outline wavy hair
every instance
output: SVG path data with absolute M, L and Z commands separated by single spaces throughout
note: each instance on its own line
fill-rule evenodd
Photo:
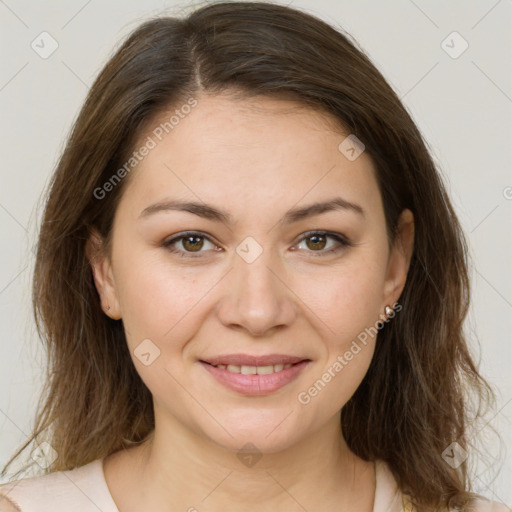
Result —
M 31 436 L 7 463 L 2 474 L 30 443 L 47 440 L 59 455 L 46 472 L 72 469 L 149 438 L 154 428 L 152 397 L 136 371 L 129 355 L 122 322 L 110 319 L 102 312 L 85 246 L 94 228 L 109 242 L 116 207 L 129 178 L 125 178 L 101 200 L 95 194 L 125 162 L 149 121 L 195 94 L 237 91 L 246 97 L 261 95 L 292 98 L 337 120 L 342 127 L 362 140 L 375 165 L 382 197 L 389 242 L 394 240 L 398 216 L 405 207 L 414 212 L 416 240 L 405 287 L 399 300 L 404 311 L 381 329 L 370 368 L 353 396 L 340 411 L 340 425 L 349 448 L 363 460 L 386 460 L 400 487 L 421 511 L 466 502 L 471 498 L 467 461 L 454 470 L 441 455 L 453 441 L 469 451 L 468 429 L 474 404 L 474 418 L 481 416 L 481 407 L 495 400 L 494 392 L 478 371 L 462 327 L 469 305 L 468 251 L 464 235 L 428 147 L 400 99 L 362 50 L 342 31 L 303 11 L 265 2 L 221 2 L 202 6 L 182 17 L 161 16 L 142 23 L 123 42 L 98 75 L 75 122 L 50 183 L 38 241 L 32 297 L 36 327 L 48 354 L 47 377 Z

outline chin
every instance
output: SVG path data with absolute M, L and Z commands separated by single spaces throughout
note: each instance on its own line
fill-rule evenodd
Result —
M 213 442 L 226 450 L 232 451 L 238 455 L 240 451 L 254 451 L 261 454 L 268 453 L 276 453 L 288 449 L 300 440 L 301 434 L 296 425 L 292 425 L 291 421 L 285 428 L 285 424 L 288 420 L 282 421 L 286 414 L 281 414 L 271 425 L 267 424 L 262 427 L 261 422 L 253 421 L 249 418 L 243 422 L 218 421 L 224 426 L 226 430 L 221 427 L 212 430 L 211 425 L 204 434 Z

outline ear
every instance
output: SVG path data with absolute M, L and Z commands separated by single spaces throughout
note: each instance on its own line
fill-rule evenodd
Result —
M 387 305 L 393 306 L 397 301 L 401 294 L 405 285 L 414 246 L 414 217 L 412 213 L 409 209 L 404 209 L 401 213 L 397 225 L 397 232 L 394 243 L 389 257 L 386 278 L 384 285 L 384 302 L 382 309 Z
M 121 312 L 114 281 L 110 259 L 106 253 L 104 241 L 100 234 L 94 229 L 88 239 L 86 245 L 86 254 L 92 269 L 95 285 L 101 301 L 102 308 L 106 315 L 113 319 L 117 320 L 121 318 Z

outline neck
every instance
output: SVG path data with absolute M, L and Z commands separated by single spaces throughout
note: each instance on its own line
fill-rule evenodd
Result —
M 229 450 L 191 431 L 175 420 L 157 421 L 153 436 L 142 445 L 114 454 L 110 469 L 112 494 L 121 512 L 142 509 L 165 511 L 181 510 L 192 512 L 203 510 L 217 512 L 233 509 L 243 512 L 257 510 L 267 511 L 314 510 L 322 509 L 326 512 L 353 509 L 371 512 L 375 486 L 373 464 L 363 461 L 350 451 L 342 437 L 338 414 L 320 430 L 289 448 L 272 453 L 260 453 L 246 454 Z M 104 471 L 107 478 L 107 461 Z

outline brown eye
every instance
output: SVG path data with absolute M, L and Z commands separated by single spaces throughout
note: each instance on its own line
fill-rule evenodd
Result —
M 194 252 L 200 251 L 204 244 L 203 237 L 195 235 L 192 236 L 182 237 L 182 244 L 185 250 L 189 251 Z
M 307 252 L 314 253 L 319 253 L 313 256 L 324 256 L 336 253 L 352 245 L 352 244 L 345 236 L 340 234 L 321 231 L 322 232 L 309 232 L 304 235 L 299 242 L 298 247 L 302 244 L 305 244 Z
M 220 249 L 205 235 L 198 233 L 183 233 L 162 243 L 164 244 L 161 245 L 171 252 L 185 258 L 187 257 L 191 258 L 205 256 L 204 252 L 208 252 L 208 249 L 218 252 Z M 212 248 L 207 248 L 209 243 Z
M 310 249 L 315 250 L 321 250 L 325 248 L 327 242 L 326 240 L 326 236 L 324 235 L 314 235 L 306 238 L 306 244 Z

